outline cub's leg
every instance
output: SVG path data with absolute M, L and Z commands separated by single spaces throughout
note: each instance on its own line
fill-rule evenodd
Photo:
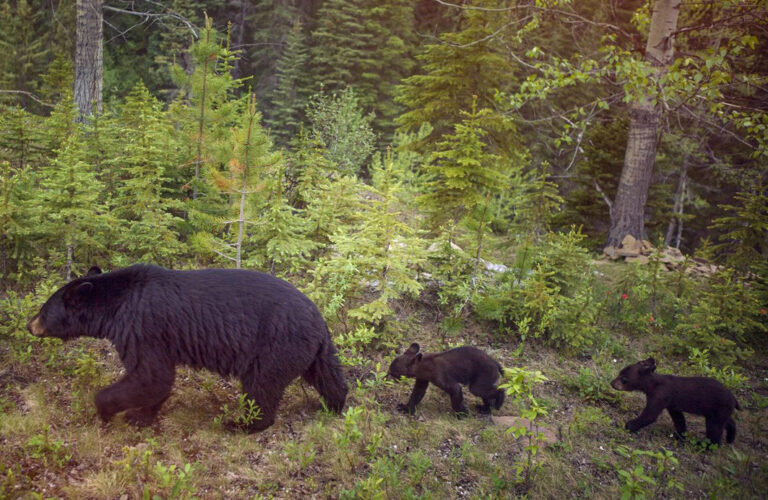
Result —
M 686 431 L 686 421 L 683 412 L 673 410 L 668 408 L 668 412 L 672 419 L 675 427 L 676 433 L 676 437 L 681 440 Z
M 627 421 L 624 427 L 631 432 L 634 432 L 656 421 L 659 415 L 664 408 L 664 406 L 660 401 L 648 400 L 645 408 L 637 418 Z
M 722 438 L 723 430 L 725 423 L 719 419 L 706 416 L 706 436 L 712 444 L 720 445 Z
M 468 386 L 471 393 L 479 397 L 483 400 L 484 405 L 475 405 L 478 411 L 483 414 L 490 414 L 491 410 L 491 407 L 499 408 L 504 397 L 503 392 L 497 389 L 494 384 L 486 381 L 474 381 Z M 501 392 L 500 401 L 499 400 L 499 393 Z
M 412 390 L 409 400 L 407 404 L 398 404 L 396 409 L 400 412 L 413 415 L 416 407 L 424 397 L 430 381 L 417 379 Z
M 736 426 L 734 421 L 730 416 L 725 424 L 726 436 L 726 442 L 731 443 L 735 440 L 736 434 Z

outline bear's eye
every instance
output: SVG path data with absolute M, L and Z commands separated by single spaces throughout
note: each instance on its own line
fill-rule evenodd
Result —
M 622 383 L 626 383 L 628 382 L 628 378 L 626 377 L 621 377 L 621 379 L 620 379 Z

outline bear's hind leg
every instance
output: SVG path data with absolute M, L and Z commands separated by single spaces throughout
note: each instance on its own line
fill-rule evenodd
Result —
M 686 431 L 686 421 L 683 412 L 673 410 L 668 408 L 667 410 L 673 421 L 675 428 L 675 432 L 677 439 L 682 439 Z
M 264 430 L 273 425 L 281 398 L 288 384 L 283 382 L 272 380 L 261 380 L 252 382 L 242 381 L 244 391 L 249 399 L 253 400 L 258 409 L 258 416 L 251 420 L 254 415 L 246 415 L 246 421 L 241 423 L 237 422 L 230 423 L 229 426 L 243 430 L 249 433 L 259 432 Z
M 329 409 L 337 413 L 341 413 L 345 403 L 348 390 L 341 366 L 336 356 L 335 349 L 330 349 L 323 346 L 319 351 L 309 368 L 303 375 L 304 380 L 315 388 L 324 400 Z
M 725 423 L 721 421 L 707 416 L 706 421 L 706 436 L 712 444 L 717 444 L 718 446 L 721 442 L 724 424 Z
M 730 416 L 725 424 L 726 436 L 726 441 L 729 443 L 733 443 L 735 439 L 736 435 L 736 426 L 734 421 Z
M 477 410 L 482 414 L 491 414 L 491 407 L 498 409 L 503 401 L 504 397 L 503 391 L 497 389 L 494 384 L 480 381 L 474 381 L 468 386 L 471 393 L 479 397 L 483 400 L 484 405 L 476 405 Z
M 152 370 L 138 369 L 126 374 L 122 379 L 98 392 L 95 397 L 95 402 L 99 416 L 104 422 L 108 422 L 117 413 L 128 410 L 137 409 L 128 419 L 137 425 L 148 425 L 153 421 L 162 405 L 170 395 L 175 373 L 174 368 L 171 364 L 165 367 L 155 365 Z

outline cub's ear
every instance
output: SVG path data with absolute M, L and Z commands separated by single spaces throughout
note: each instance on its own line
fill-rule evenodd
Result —
M 423 354 L 422 353 L 418 353 L 415 358 L 416 361 L 421 361 L 423 356 Z
M 642 369 L 642 373 L 650 373 L 654 372 L 656 368 L 656 364 L 654 358 L 650 357 L 649 358 L 641 362 Z
M 85 276 L 90 276 L 102 274 L 102 270 L 97 266 L 92 266 L 88 271 Z
M 420 348 L 419 344 L 417 343 L 412 343 L 406 352 L 412 354 L 419 352 Z

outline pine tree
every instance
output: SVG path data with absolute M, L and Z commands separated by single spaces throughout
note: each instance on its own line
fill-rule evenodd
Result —
M 351 86 L 355 89 L 363 109 L 374 114 L 374 129 L 389 143 L 394 128 L 393 119 L 401 110 L 400 105 L 394 102 L 395 85 L 404 77 L 410 75 L 415 63 L 411 55 L 415 42 L 413 4 L 406 0 L 329 0 L 322 5 L 318 13 L 318 25 L 312 33 L 312 70 L 315 81 L 321 83 L 326 91 L 339 91 Z
M 285 146 L 299 130 L 303 121 L 305 109 L 308 101 L 310 86 L 309 76 L 307 70 L 309 55 L 302 25 L 297 18 L 287 37 L 284 49 L 276 68 L 277 83 L 271 98 L 269 107 L 264 121 L 271 129 L 277 143 Z
M 125 146 L 114 163 L 119 173 L 119 183 L 114 201 L 114 215 L 122 226 L 115 243 L 118 250 L 115 265 L 122 266 L 138 261 L 171 266 L 183 251 L 175 229 L 180 221 L 170 210 L 180 211 L 181 203 L 169 196 L 167 172 L 175 168 L 172 152 L 175 148 L 172 142 L 172 125 L 163 112 L 161 104 L 152 96 L 144 85 L 140 83 L 132 90 L 121 107 L 117 122 L 121 124 L 120 130 Z
M 41 242 L 49 248 L 48 257 L 56 265 L 63 267 L 66 279 L 70 280 L 76 268 L 84 269 L 106 254 L 106 242 L 110 236 L 110 225 L 105 214 L 105 207 L 98 202 L 103 187 L 90 166 L 83 159 L 84 144 L 82 130 L 78 127 L 73 126 L 70 135 L 63 139 L 60 147 L 56 152 L 55 159 L 41 170 L 39 201 L 42 213 L 39 229 L 42 235 Z M 65 100 L 63 105 L 74 110 L 72 100 Z
M 493 35 L 506 23 L 506 18 L 497 12 L 482 10 L 482 7 L 496 7 L 498 2 L 489 0 L 476 0 L 471 4 L 481 9 L 461 9 L 459 25 L 461 30 L 454 33 L 445 33 L 440 36 L 440 43 L 428 44 L 417 58 L 421 63 L 423 73 L 412 76 L 403 81 L 398 99 L 408 110 L 395 120 L 404 131 L 418 130 L 424 122 L 428 122 L 435 128 L 428 142 L 435 142 L 439 136 L 450 132 L 451 128 L 462 119 L 461 110 L 469 109 L 476 97 L 480 109 L 495 110 L 495 92 L 509 87 L 513 82 L 510 77 L 513 73 L 507 55 L 508 48 L 500 42 L 501 38 Z M 482 125 L 496 149 L 506 153 L 511 150 L 514 139 L 510 123 L 497 113 L 486 112 Z M 433 150 L 431 145 L 427 145 L 426 150 Z
M 197 198 L 199 191 L 206 188 L 200 180 L 209 164 L 213 163 L 215 168 L 216 161 L 228 154 L 227 148 L 226 125 L 234 119 L 236 102 L 231 98 L 233 93 L 243 82 L 233 79 L 230 73 L 235 55 L 229 48 L 228 43 L 221 45 L 218 33 L 214 30 L 212 20 L 206 16 L 205 27 L 202 31 L 199 40 L 188 49 L 195 68 L 190 75 L 183 68 L 175 64 L 172 68 L 173 79 L 185 92 L 171 109 L 187 138 L 187 142 L 191 147 L 190 156 L 194 169 L 189 183 L 192 193 L 192 199 Z
M 33 173 L 28 167 L 13 168 L 8 161 L 1 161 L 0 166 L 0 226 L 2 230 L 0 234 L 0 283 L 5 285 L 10 275 L 28 267 L 35 253 L 33 245 L 34 235 L 34 226 L 32 222 L 36 217 L 36 209 L 33 198 L 35 190 Z M 19 277 L 15 276 L 14 281 Z
M 505 188 L 507 180 L 503 169 L 504 163 L 499 156 L 488 152 L 488 146 L 484 141 L 487 134 L 481 127 L 481 121 L 492 112 L 477 109 L 477 100 L 473 100 L 471 112 L 461 112 L 464 117 L 462 122 L 455 125 L 455 133 L 447 136 L 436 145 L 437 150 L 432 156 L 430 164 L 425 167 L 425 173 L 431 177 L 425 188 L 427 192 L 420 200 L 431 216 L 432 229 L 448 224 L 450 234 L 465 216 L 474 212 L 476 208 L 486 203 L 488 195 L 499 193 Z
M 34 95 L 38 93 L 41 83 L 39 75 L 43 74 L 48 63 L 50 50 L 45 46 L 45 39 L 42 35 L 46 28 L 44 22 L 45 15 L 44 10 L 26 0 L 19 0 L 15 2 L 4 1 L 0 6 L 0 15 L 4 21 L 3 28 L 0 32 L 0 88 L 22 92 L 18 94 L 0 94 L 1 101 L 16 102 L 26 109 L 37 109 L 41 107 L 30 95 L 23 92 L 28 92 Z

